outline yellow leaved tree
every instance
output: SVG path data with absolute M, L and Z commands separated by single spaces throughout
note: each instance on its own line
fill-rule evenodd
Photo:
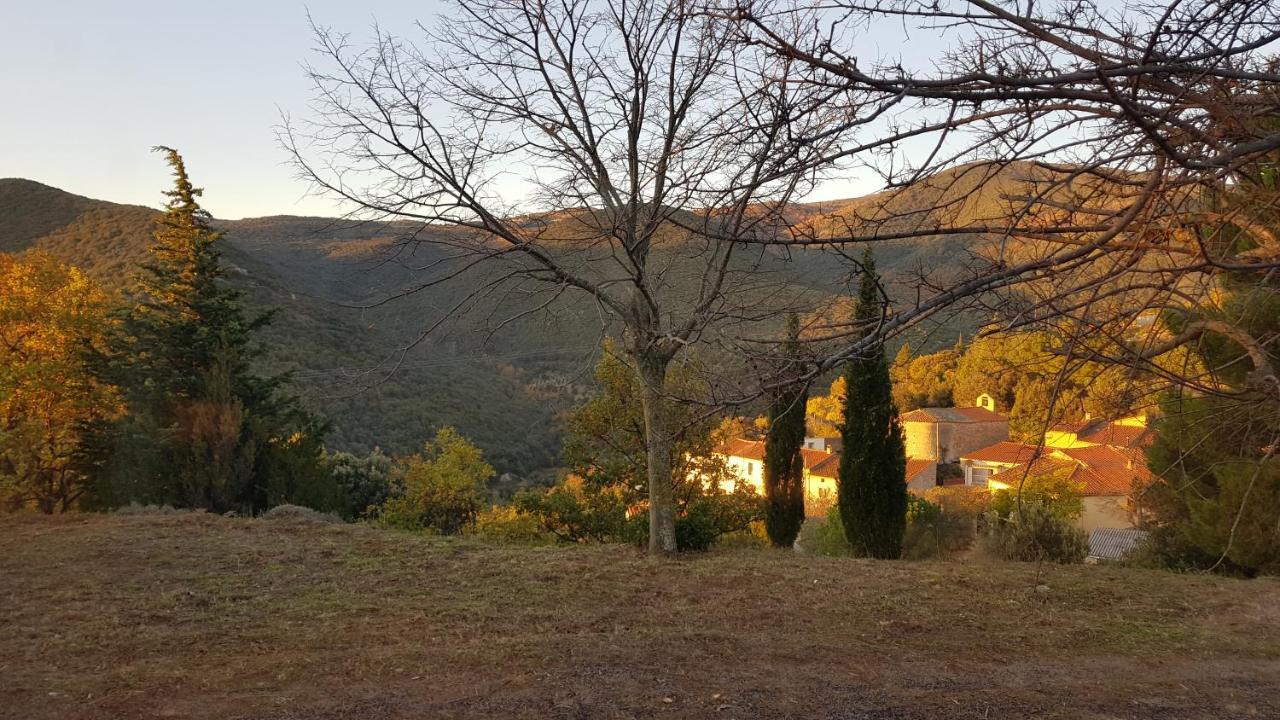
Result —
M 89 426 L 116 417 L 123 411 L 117 390 L 92 378 L 85 364 L 85 350 L 100 342 L 108 321 L 109 296 L 80 271 L 45 253 L 30 252 L 19 255 L 0 254 L 0 505 L 10 510 L 33 508 L 49 513 L 65 511 L 74 507 L 87 488 L 88 476 L 79 456 Z

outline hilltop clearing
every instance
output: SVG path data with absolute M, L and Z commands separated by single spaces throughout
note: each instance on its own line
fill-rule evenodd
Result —
M 860 561 L 729 550 L 674 559 L 652 559 L 626 546 L 513 547 L 298 520 L 246 520 L 196 514 L 117 516 L 11 517 L 0 530 L 0 576 L 5 577 L 0 715 L 17 718 L 612 718 L 1183 718 L 1276 717 L 1280 712 L 1280 618 L 1275 580 L 1245 581 L 1114 568 Z

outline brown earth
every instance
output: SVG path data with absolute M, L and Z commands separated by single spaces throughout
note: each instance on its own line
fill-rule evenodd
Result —
M 182 514 L 0 518 L 0 716 L 7 718 L 804 718 L 1280 718 L 1280 583 L 1096 567 L 1042 567 L 1018 564 L 872 562 L 743 549 L 672 559 L 652 559 L 626 546 L 515 547 L 297 520 L 265 521 Z

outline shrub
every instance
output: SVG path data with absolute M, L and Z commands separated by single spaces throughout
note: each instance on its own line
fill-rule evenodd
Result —
M 481 451 L 453 429 L 447 427 L 440 430 L 433 440 L 426 444 L 423 453 L 412 456 L 397 465 L 394 476 L 404 485 L 403 495 L 389 499 L 380 508 L 378 519 L 384 525 L 409 529 L 425 529 L 444 534 L 457 534 L 474 523 L 479 511 L 487 504 L 488 494 L 486 483 L 495 472 L 484 460 Z
M 516 495 L 514 505 L 519 511 L 534 518 L 544 531 L 565 542 L 619 542 L 625 538 L 627 504 L 621 491 L 611 487 L 598 487 L 584 482 L 580 477 L 571 475 L 563 479 L 547 491 L 527 490 Z
M 1083 484 L 1072 479 L 1072 468 L 1061 468 L 1038 474 L 1029 474 L 1021 486 L 1020 495 L 1023 504 L 1033 503 L 1057 515 L 1062 519 L 1069 520 L 1079 517 L 1083 511 Z M 1017 512 L 1019 489 L 1014 487 L 1009 489 L 995 491 L 991 497 L 991 509 L 999 518 L 1007 519 Z
M 765 549 L 771 546 L 764 521 L 753 521 L 744 529 L 723 534 L 715 544 L 720 547 L 728 547 L 758 549 Z
M 763 499 L 745 487 L 728 493 L 717 488 L 697 490 L 689 486 L 674 523 L 678 551 L 704 551 L 710 549 L 724 535 L 747 530 L 753 522 L 762 521 L 765 511 Z M 644 515 L 633 518 L 628 524 L 628 539 L 641 546 L 648 545 L 648 519 Z
M 478 514 L 473 528 L 470 532 L 478 537 L 509 544 L 542 545 L 553 543 L 557 539 L 545 530 L 535 516 L 519 511 L 516 507 L 496 505 Z
M 807 521 L 801 533 L 800 544 L 804 550 L 816 555 L 833 556 L 852 556 L 853 552 L 844 530 L 838 507 L 833 505 L 828 510 L 825 518 L 814 518 Z
M 1088 553 L 1088 540 L 1084 532 L 1046 503 L 1024 500 L 1020 512 L 1016 512 L 1010 517 L 1004 518 L 993 513 L 988 539 L 988 547 L 994 555 L 1007 560 L 1060 563 L 1065 564 L 1082 562 Z
M 260 517 L 266 520 L 285 520 L 330 523 L 338 523 L 343 520 L 334 514 L 323 513 L 307 507 L 289 504 L 283 504 L 270 509 Z
M 359 456 L 346 452 L 335 452 L 327 458 L 328 467 L 343 497 L 342 515 L 345 519 L 352 520 L 367 518 L 376 513 L 378 508 L 391 498 L 403 494 L 403 480 L 395 475 L 394 460 L 376 448 L 366 456 Z
M 932 489 L 922 498 L 913 496 L 908 502 L 907 527 L 904 539 L 903 557 L 907 559 L 941 558 L 966 549 L 971 545 L 975 536 L 979 517 L 989 506 L 989 496 L 986 492 L 939 487 Z

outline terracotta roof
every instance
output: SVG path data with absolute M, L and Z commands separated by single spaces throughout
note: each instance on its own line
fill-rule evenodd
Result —
M 1098 419 L 1087 421 L 1057 424 L 1052 427 L 1053 431 L 1076 434 L 1079 441 L 1103 445 L 1112 445 L 1120 447 L 1145 447 L 1149 445 L 1155 434 L 1153 429 L 1147 427 L 1122 424 Z
M 1139 451 L 1118 449 L 1105 446 L 1095 446 L 1082 448 L 1055 450 L 1049 455 L 1005 469 L 991 476 L 990 480 L 1013 486 L 1021 482 L 1024 475 L 1031 477 L 1069 469 L 1073 480 L 1082 484 L 1084 496 L 1127 496 L 1132 492 L 1134 484 L 1147 484 L 1154 478 L 1145 466 L 1145 460 Z
M 819 462 L 808 468 L 811 475 L 821 477 L 833 479 L 837 477 L 841 457 L 839 453 L 823 453 L 827 456 Z
M 906 465 L 906 479 L 908 483 L 914 478 L 927 470 L 935 464 L 933 460 L 908 458 Z
M 1089 430 L 1083 435 L 1077 435 L 1080 440 L 1101 445 L 1108 445 L 1126 448 L 1148 447 L 1155 436 L 1154 429 L 1138 426 L 1122 425 L 1115 423 L 1107 423 L 1101 427 Z
M 1002 422 L 1008 421 L 1005 416 L 980 407 L 952 407 L 950 408 L 922 408 L 911 411 L 901 416 L 901 422 L 960 423 Z
M 764 443 L 760 441 L 749 440 L 741 438 L 737 438 L 726 441 L 717 451 L 723 455 L 741 457 L 752 459 L 762 460 L 764 456 Z
M 1043 450 L 1039 446 L 1007 441 L 1002 441 L 986 447 L 978 449 L 962 455 L 960 460 L 979 461 L 996 463 L 1015 464 L 1028 462 L 1040 455 L 1047 455 L 1049 450 Z
M 838 466 L 839 455 L 820 450 L 806 448 L 802 448 L 800 452 L 803 460 L 804 468 L 812 474 L 815 468 L 829 462 L 834 458 Z

